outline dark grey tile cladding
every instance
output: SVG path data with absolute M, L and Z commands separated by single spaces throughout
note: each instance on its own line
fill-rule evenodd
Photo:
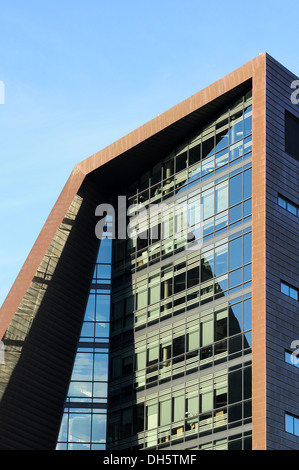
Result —
M 266 257 L 267 269 L 267 288 L 266 292 L 267 312 L 266 328 L 267 380 L 267 450 L 278 450 L 299 449 L 299 438 L 284 432 L 284 411 L 299 415 L 298 391 L 299 387 L 299 369 L 284 363 L 284 350 L 290 347 L 293 340 L 299 340 L 299 303 L 287 297 L 280 293 L 280 280 L 282 279 L 299 288 L 299 257 L 298 240 L 299 222 L 297 218 L 277 205 L 278 192 L 298 204 L 299 200 L 299 162 L 285 153 L 284 148 L 284 115 L 286 110 L 299 117 L 299 106 L 291 103 L 291 82 L 298 78 L 278 63 L 272 57 L 267 56 L 267 163 L 266 209 L 267 239 Z
M 54 450 L 60 425 L 63 406 L 68 386 L 85 309 L 99 243 L 94 234 L 94 208 L 98 201 L 98 189 L 84 184 L 80 190 L 83 201 L 79 212 L 80 216 L 75 221 L 54 273 L 23 346 L 21 357 L 13 371 L 0 405 L 0 450 Z

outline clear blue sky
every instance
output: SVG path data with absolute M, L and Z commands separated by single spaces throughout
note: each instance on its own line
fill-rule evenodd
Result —
M 261 1 L 152 0 L 147 2 L 140 0 L 86 0 L 34 1 L 12 0 L 0 3 L 0 79 L 5 85 L 5 104 L 0 104 L 0 306 L 4 300 L 71 171 L 75 164 L 99 150 L 250 60 L 265 50 L 299 76 L 298 35 L 299 2 Z

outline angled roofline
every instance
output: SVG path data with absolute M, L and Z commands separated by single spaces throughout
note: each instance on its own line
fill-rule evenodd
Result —
M 183 101 L 149 121 L 110 145 L 80 162 L 76 166 L 82 173 L 86 175 L 99 168 L 99 167 L 137 145 L 192 113 L 245 82 L 254 78 L 258 70 L 264 66 L 267 54 L 266 52 L 260 54 L 252 60 Z
M 76 164 L 43 227 L 20 271 L 0 310 L 0 338 L 1 338 L 27 290 L 38 268 L 74 197 L 79 190 L 86 176 L 93 171 L 135 146 L 195 111 L 246 81 L 254 78 L 259 71 L 264 69 L 266 53 L 262 53 L 249 62 L 178 104 L 105 148 Z
M 253 246 L 252 260 L 253 270 L 252 297 L 253 351 L 252 355 L 253 373 L 253 449 L 266 449 L 266 342 L 265 338 L 266 324 L 266 259 L 266 230 L 265 225 L 266 185 L 266 71 L 267 53 L 261 53 L 252 60 L 200 91 L 105 148 L 82 161 L 75 166 L 18 275 L 0 310 L 0 339 L 2 338 L 30 285 L 73 200 L 80 190 L 86 177 L 97 169 L 176 123 L 178 123 L 192 113 L 246 82 L 252 79 L 253 91 L 253 172 L 255 176 L 253 180 L 253 198 L 252 202 L 253 212 L 252 220 Z

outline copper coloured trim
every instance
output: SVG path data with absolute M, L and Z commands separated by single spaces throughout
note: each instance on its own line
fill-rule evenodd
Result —
M 0 337 L 2 338 L 9 324 L 25 294 L 72 201 L 79 190 L 86 175 L 169 126 L 175 123 L 243 83 L 251 79 L 253 84 L 253 239 L 253 283 L 252 287 L 253 309 L 253 356 L 252 387 L 253 449 L 266 449 L 266 366 L 265 335 L 266 323 L 265 286 L 266 281 L 265 264 L 265 206 L 266 150 L 265 146 L 266 132 L 266 64 L 267 54 L 263 53 L 244 65 L 130 133 L 109 146 L 86 159 L 76 165 L 25 262 L 0 311 Z

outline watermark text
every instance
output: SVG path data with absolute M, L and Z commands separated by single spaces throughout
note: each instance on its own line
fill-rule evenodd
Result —
M 202 205 L 197 202 L 191 203 L 186 202 L 182 203 L 175 202 L 169 205 L 164 203 L 152 204 L 146 206 L 142 204 L 134 204 L 127 207 L 126 202 L 126 196 L 118 196 L 117 207 L 107 203 L 99 204 L 95 211 L 95 215 L 102 218 L 96 223 L 95 232 L 98 239 L 108 238 L 113 239 L 130 239 L 135 240 L 138 238 L 142 240 L 160 241 L 172 239 L 175 240 L 184 240 L 185 248 L 193 250 L 199 249 L 202 242 Z

